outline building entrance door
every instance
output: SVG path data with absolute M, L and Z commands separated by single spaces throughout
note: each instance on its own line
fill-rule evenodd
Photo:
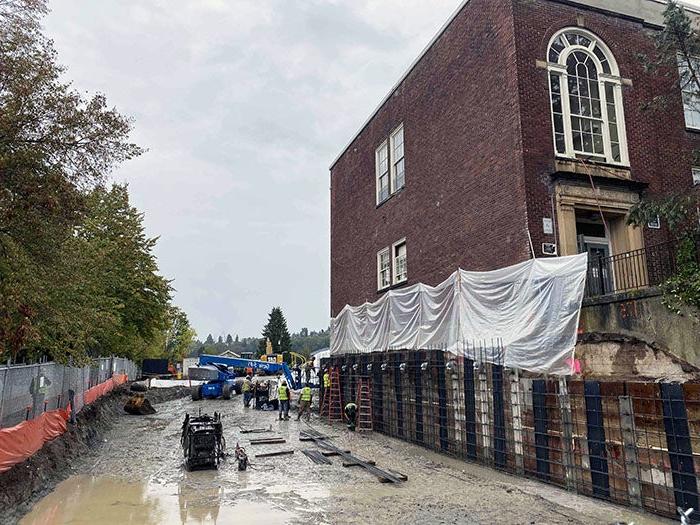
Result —
M 588 286 L 590 292 L 596 295 L 601 295 L 614 292 L 614 279 L 610 257 L 611 253 L 609 241 L 606 238 L 594 237 L 579 235 L 579 249 L 580 253 L 588 253 L 589 267 L 589 279 Z

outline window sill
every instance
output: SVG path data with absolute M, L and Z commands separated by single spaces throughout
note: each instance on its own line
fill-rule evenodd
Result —
M 378 296 L 379 295 L 391 290 L 403 287 L 408 284 L 408 279 L 403 280 L 403 281 L 396 283 L 377 291 Z
M 566 171 L 588 175 L 592 170 L 594 175 L 604 177 L 631 180 L 631 169 L 629 165 L 624 165 L 592 160 L 583 160 L 578 158 L 574 158 L 559 156 L 555 156 L 555 167 L 557 171 Z
M 686 131 L 692 133 L 696 134 L 700 134 L 700 128 L 693 127 L 689 126 L 686 126 Z
M 405 184 L 404 186 L 393 193 L 391 194 L 385 199 L 377 204 L 376 203 L 376 208 L 378 208 L 382 206 L 389 201 L 395 196 L 399 194 L 405 189 Z

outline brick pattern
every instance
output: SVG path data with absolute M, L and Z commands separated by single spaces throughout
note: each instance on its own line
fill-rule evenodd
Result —
M 345 305 L 377 300 L 376 252 L 405 236 L 407 240 L 409 285 L 420 281 L 430 284 L 438 284 L 459 266 L 472 269 L 487 269 L 517 262 L 527 257 L 527 238 L 525 230 L 525 198 L 520 157 L 520 135 L 516 93 L 515 52 L 510 4 L 509 0 L 472 0 L 372 120 L 331 170 L 331 307 L 333 316 Z M 406 187 L 377 208 L 375 201 L 374 150 L 401 121 L 405 131 Z
M 633 82 L 622 91 L 632 179 L 649 184 L 648 194 L 662 194 L 691 186 L 691 149 L 700 145 L 700 134 L 685 131 L 680 93 L 662 111 L 643 108 L 655 95 L 668 92 L 670 80 L 645 72 L 637 54 L 652 52 L 651 30 L 635 20 L 601 13 L 552 0 L 471 0 L 376 114 L 331 169 L 331 315 L 336 315 L 344 305 L 378 300 L 376 253 L 404 236 L 407 240 L 409 285 L 420 281 L 435 286 L 458 267 L 473 270 L 487 270 L 519 262 L 529 257 L 528 226 L 539 257 L 541 242 L 554 242 L 554 236 L 543 234 L 542 217 L 552 217 L 552 175 L 554 162 L 547 73 L 534 62 L 546 59 L 546 47 L 552 35 L 562 27 L 575 26 L 582 16 L 584 27 L 600 36 L 611 49 L 624 76 Z M 375 204 L 374 150 L 403 121 L 405 133 L 406 187 L 377 208 Z M 668 231 L 645 230 L 646 243 L 666 241 Z

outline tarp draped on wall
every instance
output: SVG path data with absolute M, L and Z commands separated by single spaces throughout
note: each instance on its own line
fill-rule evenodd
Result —
M 62 435 L 67 429 L 67 421 L 71 410 L 70 405 L 65 409 L 60 409 L 48 411 L 31 420 L 25 421 L 13 427 L 0 429 L 0 473 L 7 471 L 13 466 L 26 460 L 42 448 L 44 444 Z M 127 381 L 127 375 L 115 374 L 112 378 L 91 388 L 84 393 L 84 405 L 88 405 L 107 393 L 117 386 Z
M 357 306 L 346 306 L 331 322 L 331 355 L 399 349 L 403 350 L 441 348 L 454 353 L 473 357 L 473 342 L 499 340 L 505 349 L 504 366 L 540 373 L 567 375 L 571 373 L 579 316 L 584 293 L 587 265 L 587 254 L 566 257 L 534 259 L 509 267 L 487 272 L 472 272 L 459 269 L 443 282 L 435 287 L 419 284 L 387 292 L 378 301 Z

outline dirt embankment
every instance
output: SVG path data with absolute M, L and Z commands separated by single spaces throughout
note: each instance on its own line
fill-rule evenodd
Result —
M 122 411 L 125 402 L 129 395 L 128 384 L 114 390 L 81 410 L 74 425 L 68 425 L 68 431 L 60 437 L 48 443 L 31 458 L 0 475 L 0 508 L 6 509 L 4 518 L 12 520 L 24 514 L 33 503 L 51 490 L 61 481 L 72 474 L 83 457 L 90 449 L 100 442 L 102 434 L 110 428 Z M 150 390 L 146 396 L 154 404 L 184 397 L 190 394 L 190 389 L 185 387 Z

